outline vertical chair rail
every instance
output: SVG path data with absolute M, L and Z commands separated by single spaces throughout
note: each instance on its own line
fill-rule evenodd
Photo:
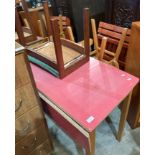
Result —
M 125 29 L 123 30 L 121 38 L 118 44 L 118 46 L 116 50 L 116 53 L 114 57 L 115 57 L 115 58 L 117 62 L 122 49 L 126 36 L 128 28 L 127 30 L 127 28 L 123 28 Z
M 64 63 L 62 49 L 60 37 L 59 27 L 57 19 L 52 19 L 51 22 L 51 26 L 53 34 L 53 40 L 56 54 L 56 58 L 59 71 L 60 75 L 60 78 L 63 78 L 65 74 L 64 73 L 64 69 L 65 71 L 64 67 Z
M 59 23 L 60 33 L 60 37 L 65 38 L 64 32 L 63 29 L 63 24 L 62 15 L 60 13 L 59 18 Z
M 84 46 L 86 57 L 90 58 L 89 57 L 90 50 L 89 43 L 89 8 L 85 8 L 83 14 L 84 19 L 83 17 L 84 31 Z
M 105 52 L 107 41 L 107 37 L 103 37 L 102 39 L 100 51 L 98 48 L 97 52 L 97 56 L 98 60 L 102 60 Z
M 94 44 L 96 50 L 98 50 L 98 40 L 97 36 L 96 27 L 95 20 L 93 19 L 91 19 L 92 30 L 93 34 Z

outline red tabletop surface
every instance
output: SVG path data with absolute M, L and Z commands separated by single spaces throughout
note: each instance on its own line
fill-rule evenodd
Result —
M 98 61 L 93 58 L 90 58 L 90 61 L 85 64 L 81 67 L 63 79 L 59 79 L 53 76 L 49 73 L 38 67 L 33 64 L 31 66 L 34 77 L 38 90 L 42 92 L 46 96 L 58 106 L 78 123 L 84 127 L 88 131 L 93 131 L 112 111 L 128 94 L 134 87 L 138 83 L 139 79 L 131 75 L 112 66 Z

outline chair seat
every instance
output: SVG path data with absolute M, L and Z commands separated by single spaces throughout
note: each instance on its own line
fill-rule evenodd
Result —
M 33 48 L 33 50 L 37 53 L 38 53 L 47 58 L 56 64 L 57 63 L 56 60 L 56 56 L 55 51 L 54 44 L 55 43 L 51 42 L 46 43 L 48 42 L 44 43 L 43 44 Z M 80 56 L 82 55 L 78 52 L 72 49 L 62 45 L 62 49 L 63 55 L 64 64 L 66 64 Z

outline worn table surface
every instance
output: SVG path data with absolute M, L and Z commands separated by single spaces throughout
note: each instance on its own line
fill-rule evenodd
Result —
M 90 61 L 85 64 L 81 67 L 63 79 L 59 79 L 53 76 L 47 72 L 36 66 L 32 64 L 31 65 L 32 70 L 34 77 L 38 90 L 42 93 L 57 105 L 61 109 L 66 113 L 73 119 L 88 131 L 90 132 L 94 130 L 109 114 L 128 94 L 134 87 L 138 83 L 139 79 L 127 73 L 107 64 L 98 61 L 93 58 L 90 58 Z

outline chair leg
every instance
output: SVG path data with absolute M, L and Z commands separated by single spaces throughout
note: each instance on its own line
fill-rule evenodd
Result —
M 45 37 L 43 30 L 43 26 L 42 25 L 41 20 L 38 20 L 39 32 L 41 37 Z
M 91 23 L 93 35 L 94 47 L 96 51 L 98 48 L 98 41 L 96 29 L 95 19 L 91 19 Z
M 70 40 L 74 42 L 75 42 L 75 41 L 72 29 L 70 26 L 67 26 L 66 31 L 67 29 L 67 33 L 68 35 Z

